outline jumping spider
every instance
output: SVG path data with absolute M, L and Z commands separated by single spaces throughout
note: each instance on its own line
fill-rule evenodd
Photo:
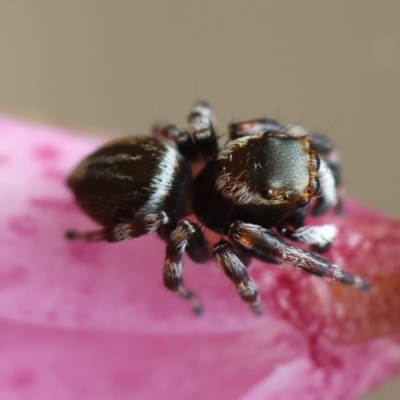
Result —
M 203 306 L 198 296 L 184 285 L 182 277 L 183 268 L 182 259 L 184 251 L 195 262 L 204 263 L 213 258 L 235 286 L 240 297 L 249 304 L 255 315 L 263 311 L 256 285 L 246 270 L 252 256 L 268 263 L 287 264 L 317 276 L 324 276 L 361 290 L 368 290 L 370 286 L 368 282 L 341 269 L 316 253 L 327 250 L 336 235 L 336 227 L 331 224 L 316 227 L 303 225 L 310 208 L 310 200 L 319 194 L 310 213 L 320 215 L 333 207 L 338 214 L 342 212 L 342 186 L 337 155 L 330 139 L 295 125 L 281 125 L 276 121 L 265 119 L 240 121 L 229 125 L 230 140 L 220 150 L 218 146 L 214 115 L 208 103 L 197 102 L 188 116 L 188 131 L 173 125 L 153 128 L 153 137 L 129 137 L 110 142 L 83 160 L 70 175 L 67 182 L 83 211 L 102 226 L 101 230 L 83 233 L 71 231 L 66 234 L 69 239 L 114 242 L 141 236 L 155 230 L 166 243 L 166 256 L 163 274 L 165 286 L 190 302 L 196 314 L 202 314 Z M 184 217 L 193 213 L 203 226 L 221 235 L 221 240 L 211 248 L 199 225 Z M 286 242 L 282 237 L 308 244 L 313 251 L 304 250 Z M 192 173 L 191 166 L 203 161 L 204 167 L 196 176 Z

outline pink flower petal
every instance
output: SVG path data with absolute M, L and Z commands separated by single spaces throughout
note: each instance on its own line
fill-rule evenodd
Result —
M 341 233 L 327 257 L 336 263 L 371 280 L 375 286 L 371 293 L 363 293 L 281 267 L 254 261 L 251 270 L 261 292 L 265 308 L 265 315 L 257 319 L 240 300 L 231 284 L 213 264 L 197 265 L 185 260 L 185 280 L 204 300 L 206 311 L 204 317 L 195 317 L 186 303 L 164 289 L 162 282 L 163 244 L 154 234 L 127 242 L 90 244 L 65 241 L 64 232 L 72 228 L 85 230 L 95 227 L 79 210 L 64 183 L 67 174 L 81 158 L 101 143 L 98 139 L 80 137 L 67 130 L 4 117 L 0 118 L 0 188 L 2 196 L 0 213 L 0 399 L 11 399 L 218 399 L 353 399 L 400 372 L 400 224 L 353 201 L 348 201 L 348 216 L 342 220 L 329 216 L 313 221 L 316 225 L 334 220 Z

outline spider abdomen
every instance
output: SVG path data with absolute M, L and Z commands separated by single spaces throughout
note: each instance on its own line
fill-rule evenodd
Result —
M 179 219 L 185 215 L 186 201 L 191 179 L 190 170 L 186 162 L 180 154 L 172 147 L 155 139 L 147 137 L 128 137 L 107 144 L 83 160 L 70 175 L 67 182 L 84 212 L 97 222 L 104 226 L 114 225 L 120 223 L 129 222 L 136 218 L 142 218 L 146 215 L 163 211 L 169 215 L 171 219 Z

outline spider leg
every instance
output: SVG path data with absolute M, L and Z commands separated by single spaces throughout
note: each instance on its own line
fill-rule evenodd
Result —
M 197 263 L 203 264 L 212 259 L 212 255 L 210 246 L 199 226 L 197 224 L 191 223 L 191 227 L 194 231 L 191 236 L 188 240 L 188 245 L 186 249 L 186 252 L 191 260 Z
M 182 129 L 175 125 L 167 125 L 163 126 L 155 125 L 152 129 L 152 135 L 159 139 L 168 139 L 174 141 L 179 152 L 190 162 L 196 161 L 199 158 L 207 161 L 213 158 L 219 152 L 218 139 L 215 128 L 216 122 L 214 114 L 209 104 L 205 102 L 196 102 L 192 108 L 187 118 L 188 124 L 188 130 Z
M 310 245 L 314 251 L 316 251 L 320 253 L 325 252 L 330 248 L 337 234 L 337 227 L 333 224 L 327 224 L 319 226 L 303 226 L 308 212 L 308 206 L 298 210 L 283 221 L 282 225 L 277 227 L 277 230 L 281 235 L 294 241 L 301 242 Z
M 193 223 L 187 220 L 181 220 L 171 234 L 167 240 L 166 257 L 163 275 L 164 283 L 167 288 L 176 293 L 183 298 L 189 301 L 195 314 L 200 315 L 203 311 L 203 305 L 199 297 L 192 291 L 185 286 L 183 282 L 183 268 L 182 257 L 185 250 L 198 240 L 192 241 L 192 238 L 201 233 L 200 229 Z M 188 254 L 199 256 L 194 250 Z M 198 243 L 202 243 L 200 240 Z
M 266 133 L 277 133 L 282 132 L 283 126 L 276 121 L 271 119 L 261 118 L 255 118 L 257 119 L 243 120 L 236 122 L 230 123 L 228 128 L 230 139 L 233 140 L 245 136 L 260 136 Z
M 207 161 L 213 158 L 219 152 L 218 139 L 215 128 L 216 120 L 213 111 L 208 103 L 199 101 L 195 103 L 190 112 L 187 119 L 189 127 L 189 131 L 193 137 L 198 153 Z
M 249 267 L 252 260 L 252 256 L 247 252 L 238 246 L 236 245 L 234 245 L 232 250 L 233 252 L 239 259 L 246 268 L 248 268 Z
M 311 212 L 312 215 L 317 216 L 323 215 L 331 208 L 335 209 L 336 214 L 343 214 L 344 210 L 343 201 L 344 193 L 344 188 L 342 184 L 338 184 L 332 168 L 324 159 L 320 157 L 320 167 L 317 174 L 320 184 L 320 196 L 318 197 L 314 207 Z
M 343 183 L 341 171 L 337 158 L 337 154 L 336 152 L 329 155 L 326 161 L 334 177 L 336 191 L 337 201 L 335 208 L 335 213 L 338 215 L 344 215 L 345 213 L 344 200 L 346 193 L 345 187 Z
M 248 273 L 246 267 L 235 254 L 232 246 L 229 242 L 222 240 L 213 247 L 213 255 L 215 260 L 227 276 L 234 284 L 240 297 L 249 304 L 253 312 L 257 315 L 262 314 L 262 306 L 257 288 L 254 282 Z
M 314 275 L 330 278 L 334 280 L 361 290 L 368 290 L 372 287 L 367 281 L 343 270 L 338 266 L 330 263 L 322 257 L 310 251 L 300 249 L 286 242 L 271 231 L 256 225 L 236 221 L 231 226 L 229 232 L 229 238 L 235 243 L 245 249 L 255 257 L 269 263 L 272 257 L 276 263 L 289 265 Z
M 192 137 L 188 131 L 182 129 L 175 125 L 169 125 L 161 126 L 155 125 L 152 129 L 152 135 L 160 140 L 167 139 L 174 141 L 178 150 L 180 154 L 184 156 L 186 160 L 191 161 L 195 160 L 197 157 L 197 151 L 195 143 Z
M 310 245 L 312 249 L 320 253 L 328 251 L 332 244 L 337 234 L 337 227 L 333 224 L 327 224 L 319 226 L 306 226 L 300 227 L 296 229 L 292 229 L 285 227 L 278 228 L 278 232 L 283 236 L 292 240 Z
M 327 180 L 333 180 L 333 185 L 335 189 L 335 194 L 336 200 L 334 206 L 336 214 L 344 214 L 344 209 L 343 200 L 345 192 L 343 184 L 339 161 L 339 155 L 337 152 L 331 139 L 319 133 L 312 132 L 308 135 L 310 142 L 310 147 L 315 150 L 326 165 L 324 166 L 321 165 L 322 169 L 321 173 L 318 173 L 318 178 L 323 180 L 327 169 L 330 171 L 331 177 L 324 178 Z M 327 186 L 323 189 L 321 181 L 321 190 L 323 194 L 322 199 L 318 201 L 312 212 L 313 215 L 323 215 L 328 207 L 332 206 L 324 204 L 333 196 L 326 193 L 324 197 L 324 191 L 328 190 Z M 329 183 L 325 183 L 326 186 Z
M 151 232 L 163 225 L 169 223 L 169 219 L 165 212 L 159 212 L 161 213 L 149 214 L 142 218 L 133 221 L 129 223 L 122 223 L 110 226 L 100 230 L 88 232 L 82 232 L 71 230 L 66 233 L 66 237 L 71 240 L 81 240 L 89 242 L 96 242 L 101 241 L 116 242 L 141 236 Z

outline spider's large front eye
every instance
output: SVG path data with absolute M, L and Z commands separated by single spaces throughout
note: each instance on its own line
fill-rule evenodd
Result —
M 268 189 L 263 189 L 261 192 L 262 197 L 268 200 L 271 200 L 274 196 L 275 193 L 273 189 L 267 188 Z

